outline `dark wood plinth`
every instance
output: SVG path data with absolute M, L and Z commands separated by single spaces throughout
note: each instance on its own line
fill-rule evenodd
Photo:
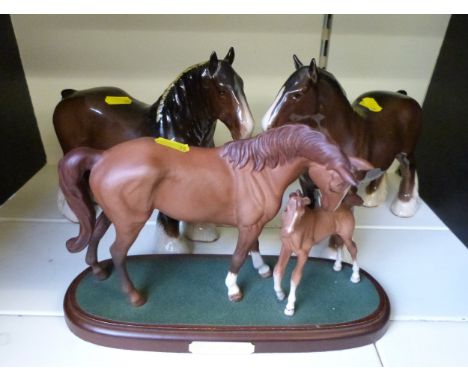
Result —
M 366 278 L 375 289 L 378 299 L 375 310 L 363 317 L 351 321 L 328 324 L 314 323 L 296 325 L 287 320 L 285 325 L 252 326 L 232 324 L 228 325 L 180 324 L 158 324 L 121 321 L 110 319 L 87 312 L 81 307 L 76 298 L 77 288 L 91 274 L 89 267 L 74 280 L 67 291 L 64 301 L 64 308 L 67 325 L 74 334 L 87 341 L 100 345 L 124 349 L 171 352 L 188 352 L 190 344 L 194 341 L 216 341 L 253 343 L 256 352 L 305 352 L 335 350 L 363 346 L 377 341 L 386 331 L 390 314 L 390 306 L 388 298 L 383 289 L 373 277 L 361 269 L 361 278 Z M 188 260 L 202 257 L 213 259 L 221 257 L 210 255 L 183 255 L 161 256 L 134 256 L 129 258 L 129 263 L 141 259 L 159 261 L 169 261 L 176 256 L 183 256 Z M 332 268 L 333 262 L 321 259 L 313 259 L 314 262 L 327 262 Z M 227 299 L 224 284 L 221 284 L 223 298 Z M 278 312 L 273 314 L 283 315 L 284 302 Z M 204 280 L 205 283 L 213 284 L 213 280 Z M 215 281 L 224 280 L 221 274 Z M 351 267 L 347 264 L 343 263 L 343 269 Z M 139 309 L 129 305 L 127 309 Z M 271 265 L 276 260 L 268 260 Z M 119 298 L 125 300 L 123 293 Z M 257 282 L 266 282 L 259 278 Z

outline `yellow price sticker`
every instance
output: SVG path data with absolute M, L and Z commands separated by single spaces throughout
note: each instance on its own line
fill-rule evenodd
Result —
M 155 139 L 155 142 L 159 144 L 170 148 L 181 152 L 186 152 L 190 151 L 189 145 L 181 143 L 166 139 L 162 137 L 160 137 Z
M 132 103 L 132 99 L 130 97 L 126 96 L 106 96 L 105 98 L 105 102 L 110 105 L 117 105 L 130 104 Z
M 383 109 L 377 102 L 374 98 L 368 97 L 364 97 L 358 104 L 368 109 L 373 112 L 379 112 L 383 110 Z

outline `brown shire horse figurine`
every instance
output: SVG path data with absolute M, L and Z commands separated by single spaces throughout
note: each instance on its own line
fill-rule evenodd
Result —
M 274 102 L 265 115 L 262 121 L 264 130 L 287 123 L 303 123 L 314 127 L 318 122 L 340 146 L 347 155 L 357 156 L 367 160 L 375 167 L 386 171 L 396 157 L 399 161 L 402 178 L 398 194 L 391 207 L 392 212 L 397 216 L 408 217 L 415 215 L 419 205 L 418 188 L 414 152 L 421 127 L 422 109 L 415 100 L 399 92 L 395 93 L 379 91 L 364 93 L 351 105 L 338 81 L 331 73 L 317 67 L 314 58 L 309 66 L 305 66 L 294 56 L 296 71 L 287 79 Z M 384 174 L 367 185 L 364 206 L 375 206 L 386 198 L 382 194 L 378 201 L 372 199 L 384 176 Z M 312 198 L 314 186 L 307 177 L 301 177 L 301 185 L 306 195 Z
M 362 199 L 355 195 L 350 194 L 345 197 L 339 208 L 334 211 L 328 211 L 322 208 L 309 209 L 305 207 L 311 204 L 311 199 L 303 196 L 299 190 L 290 194 L 286 207 L 282 215 L 281 239 L 282 243 L 280 255 L 273 272 L 274 282 L 274 289 L 279 300 L 284 300 L 285 294 L 281 285 L 284 273 L 292 253 L 297 254 L 297 263 L 292 273 L 287 305 L 284 311 L 286 315 L 292 316 L 295 312 L 296 292 L 302 277 L 304 267 L 307 261 L 310 250 L 317 243 L 334 233 L 339 236 L 350 253 L 353 261 L 353 270 L 350 282 L 356 283 L 360 281 L 359 268 L 357 261 L 357 247 L 352 238 L 355 226 L 355 221 L 351 207 L 362 204 Z M 342 269 L 341 259 L 343 249 L 341 245 L 338 251 L 333 270 L 338 271 Z
M 217 119 L 221 120 L 229 129 L 233 139 L 246 138 L 250 136 L 254 126 L 253 119 L 243 89 L 243 82 L 232 67 L 235 53 L 232 46 L 223 60 L 218 60 L 216 53 L 212 53 L 209 61 L 190 67 L 174 80 L 154 104 L 149 105 L 139 101 L 120 89 L 111 87 L 97 88 L 79 91 L 67 89 L 62 92 L 63 98 L 54 111 L 53 119 L 55 130 L 64 154 L 75 148 L 82 146 L 103 150 L 125 141 L 145 136 L 162 137 L 195 146 L 214 147 L 213 137 Z M 165 231 L 170 238 L 179 238 L 179 222 L 163 214 L 158 214 L 158 220 L 163 226 Z M 178 242 L 172 240 L 166 247 L 176 246 Z
M 157 143 L 151 138 L 142 138 L 125 142 L 105 151 L 82 148 L 73 150 L 63 157 L 59 164 L 59 181 L 65 197 L 80 221 L 80 231 L 78 236 L 67 241 L 68 250 L 74 252 L 80 251 L 88 245 L 87 261 L 96 276 L 106 278 L 106 273 L 97 262 L 96 252 L 99 241 L 111 223 L 115 226 L 116 238 L 110 249 L 115 268 L 121 278 L 122 288 L 134 306 L 142 305 L 146 300 L 135 288 L 127 273 L 126 266 L 127 252 L 155 208 L 174 218 L 189 222 L 209 222 L 237 227 L 239 231 L 238 241 L 225 282 L 228 289 L 228 297 L 235 302 L 243 297 L 237 283 L 237 275 L 250 250 L 258 247 L 258 238 L 265 224 L 273 218 L 279 210 L 284 190 L 305 170 L 322 192 L 323 209 L 336 209 L 350 187 L 357 184 L 353 171 L 370 169 L 368 162 L 353 157 L 349 158 L 325 135 L 304 125 L 288 125 L 264 133 L 254 138 L 230 142 L 219 148 L 180 147 L 175 149 Z M 91 191 L 103 212 L 96 221 L 89 192 L 82 180 L 83 174 L 90 170 L 89 184 Z M 271 273 L 269 267 L 261 261 L 258 272 L 268 277 Z

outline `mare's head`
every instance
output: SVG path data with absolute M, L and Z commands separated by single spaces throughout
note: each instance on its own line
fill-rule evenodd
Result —
M 209 60 L 204 66 L 201 74 L 202 80 L 202 85 L 210 107 L 215 118 L 221 120 L 229 129 L 233 139 L 249 138 L 251 134 L 254 126 L 253 118 L 244 93 L 242 78 L 238 75 L 232 67 L 235 55 L 233 47 L 231 47 L 224 59 L 219 60 L 215 51 L 212 53 Z
M 276 98 L 262 119 L 262 126 L 264 130 L 276 127 L 281 126 L 287 123 L 300 123 L 312 126 L 327 127 L 320 124 L 323 118 L 326 124 L 329 113 L 336 113 L 350 107 L 343 89 L 334 76 L 326 70 L 318 68 L 313 58 L 309 66 L 303 65 L 295 54 L 293 57 L 296 69 L 289 77 L 281 88 Z
M 307 205 L 311 204 L 311 200 L 307 197 L 303 196 L 300 190 L 296 190 L 298 191 L 290 193 L 285 209 L 282 215 L 282 229 L 287 233 L 292 233 L 296 228 L 297 223 L 301 221 L 301 220 L 305 214 Z

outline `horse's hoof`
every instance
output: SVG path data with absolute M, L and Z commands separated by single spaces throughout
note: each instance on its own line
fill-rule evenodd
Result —
M 276 291 L 276 295 L 278 300 L 281 301 L 283 301 L 285 298 L 285 293 L 282 291 Z
M 359 274 L 355 274 L 353 273 L 350 279 L 351 282 L 357 284 L 355 283 L 359 283 L 360 281 L 360 276 Z
M 185 235 L 188 239 L 192 241 L 205 242 L 212 242 L 217 241 L 220 235 L 217 230 L 215 225 L 210 223 L 205 224 L 197 223 L 199 224 L 187 223 L 185 230 Z
M 337 272 L 341 271 L 342 269 L 342 264 L 337 264 L 335 263 L 333 267 L 333 270 Z
M 79 223 L 78 219 L 75 214 L 71 209 L 66 200 L 62 192 L 61 193 L 60 189 L 57 195 L 57 206 L 60 213 L 68 220 L 73 223 Z
M 130 296 L 130 300 L 131 304 L 135 307 L 139 307 L 145 304 L 147 300 L 147 299 L 140 294 L 138 293 L 132 293 Z
M 96 279 L 100 281 L 106 280 L 109 277 L 110 273 L 107 269 L 99 267 L 95 267 L 94 269 L 93 267 L 93 274 Z
M 396 198 L 392 204 L 390 209 L 393 214 L 399 217 L 411 217 L 415 215 L 421 203 L 419 197 L 413 197 L 412 199 L 406 202 L 400 200 L 400 199 Z
M 263 278 L 268 278 L 272 276 L 272 273 L 270 268 L 267 264 L 263 264 L 258 270 L 259 275 Z
M 288 316 L 293 316 L 295 312 L 295 309 L 293 308 L 289 308 L 287 306 L 284 310 L 284 314 Z
M 231 295 L 228 295 L 230 301 L 234 302 L 238 302 L 242 300 L 243 296 L 242 291 L 241 293 L 240 291 L 236 293 Z

